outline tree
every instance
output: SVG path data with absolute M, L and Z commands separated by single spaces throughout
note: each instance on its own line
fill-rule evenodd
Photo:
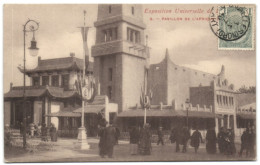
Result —
M 244 93 L 254 93 L 255 95 L 256 91 L 256 87 L 255 86 L 251 86 L 247 87 L 244 85 L 240 87 L 237 91 L 237 92 Z

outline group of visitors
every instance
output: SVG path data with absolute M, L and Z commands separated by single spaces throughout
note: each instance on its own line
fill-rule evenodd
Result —
M 242 157 L 244 149 L 246 152 L 246 157 L 251 156 L 249 157 L 254 157 L 255 155 L 255 148 L 256 140 L 256 136 L 255 132 L 254 127 L 248 127 L 243 133 L 241 137 L 241 148 L 239 153 L 239 157 L 240 156 Z
M 48 128 L 44 122 L 41 128 L 41 140 L 44 141 L 48 141 L 48 131 L 49 131 L 49 134 L 52 142 L 57 142 L 57 136 L 58 138 L 57 134 L 57 130 L 54 124 L 52 122 L 50 128 L 48 129 Z
M 226 155 L 234 155 L 236 153 L 235 140 L 235 135 L 233 130 L 231 129 L 227 129 L 223 127 L 221 127 L 217 137 L 218 143 L 219 152 Z
M 100 136 L 99 147 L 99 154 L 103 159 L 106 155 L 110 158 L 114 157 L 113 156 L 113 151 L 114 145 L 118 144 L 118 139 L 120 135 L 119 129 L 114 125 L 109 125 L 106 121 L 104 124 L 100 125 L 99 131 L 98 134 L 99 138 Z
M 40 122 L 38 125 L 33 123 L 32 123 L 30 124 L 29 124 L 26 130 L 26 134 L 30 136 L 31 137 L 41 137 L 41 140 L 44 141 L 48 141 L 48 135 L 50 135 L 51 141 L 56 142 L 57 140 L 57 130 L 54 124 L 52 122 L 48 128 L 47 126 L 44 122 L 41 126 Z M 23 123 L 20 123 L 20 133 L 22 136 L 24 132 L 24 128 Z
M 179 144 L 183 146 L 182 151 L 183 153 L 187 152 L 187 145 L 188 141 L 190 138 L 190 132 L 188 128 L 186 127 L 174 127 L 176 128 L 172 129 L 170 137 L 171 143 L 175 143 L 176 141 L 176 152 L 179 152 L 180 150 Z

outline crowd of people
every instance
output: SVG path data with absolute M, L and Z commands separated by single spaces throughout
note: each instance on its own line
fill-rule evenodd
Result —
M 57 129 L 53 123 L 50 124 L 50 127 L 46 127 L 48 126 L 45 123 L 41 124 L 36 124 L 32 123 L 28 125 L 26 129 L 26 134 L 30 136 L 29 137 L 33 138 L 34 137 L 41 137 L 41 140 L 44 141 L 48 141 L 48 134 L 50 137 L 51 141 L 56 142 L 57 140 Z M 22 136 L 24 132 L 24 128 L 23 123 L 20 123 L 20 133 Z
M 206 133 L 205 141 L 203 140 L 202 135 L 197 127 L 191 136 L 190 131 L 187 127 L 176 127 L 171 130 L 169 141 L 176 144 L 175 152 L 180 152 L 180 144 L 182 147 L 182 152 L 186 154 L 188 145 L 194 148 L 195 153 L 198 153 L 199 147 L 201 143 L 206 143 L 206 152 L 209 154 L 216 154 L 218 148 L 219 154 L 235 156 L 237 152 L 235 144 L 235 135 L 233 130 L 222 127 L 217 135 L 214 128 L 208 129 Z M 152 136 L 149 124 L 145 124 L 142 128 L 139 126 L 134 126 L 130 127 L 129 131 L 130 141 L 130 155 L 136 155 L 138 154 L 143 155 L 150 155 L 152 151 Z M 108 157 L 112 157 L 113 153 L 113 146 L 115 145 L 120 133 L 116 131 L 116 127 L 112 126 L 102 127 L 99 130 L 100 141 L 99 144 L 100 154 L 101 158 L 108 154 Z M 252 127 L 248 127 L 241 137 L 241 148 L 239 152 L 238 151 L 239 156 L 242 156 L 244 151 L 246 151 L 246 157 L 250 156 L 251 157 L 255 157 L 255 139 L 256 135 Z M 157 145 L 164 145 L 164 133 L 161 126 L 159 127 L 157 133 L 158 136 Z

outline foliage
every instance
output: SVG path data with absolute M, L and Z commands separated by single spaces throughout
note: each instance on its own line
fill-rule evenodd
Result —
M 244 93 L 254 93 L 255 95 L 256 91 L 256 87 L 255 86 L 251 86 L 247 87 L 244 85 L 238 89 L 237 92 Z

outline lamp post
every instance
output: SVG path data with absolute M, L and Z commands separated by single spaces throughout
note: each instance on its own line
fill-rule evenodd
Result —
M 23 76 L 23 148 L 26 148 L 26 131 L 27 117 L 26 106 L 25 108 L 26 100 L 26 95 L 25 88 L 26 82 L 25 75 L 26 65 L 25 67 L 26 61 L 26 48 L 25 50 L 26 44 L 26 34 L 27 32 L 31 32 L 33 33 L 33 37 L 31 41 L 31 47 L 28 48 L 31 56 L 37 56 L 39 48 L 37 48 L 37 43 L 35 39 L 34 33 L 39 29 L 39 24 L 37 21 L 29 19 L 23 26 L 24 40 L 24 58 L 23 63 L 24 61 Z M 27 28 L 28 27 L 30 28 Z
M 186 125 L 188 129 L 189 125 L 188 127 L 189 124 L 188 119 L 188 112 L 190 104 L 190 100 L 188 99 L 187 98 L 185 102 L 186 108 Z

